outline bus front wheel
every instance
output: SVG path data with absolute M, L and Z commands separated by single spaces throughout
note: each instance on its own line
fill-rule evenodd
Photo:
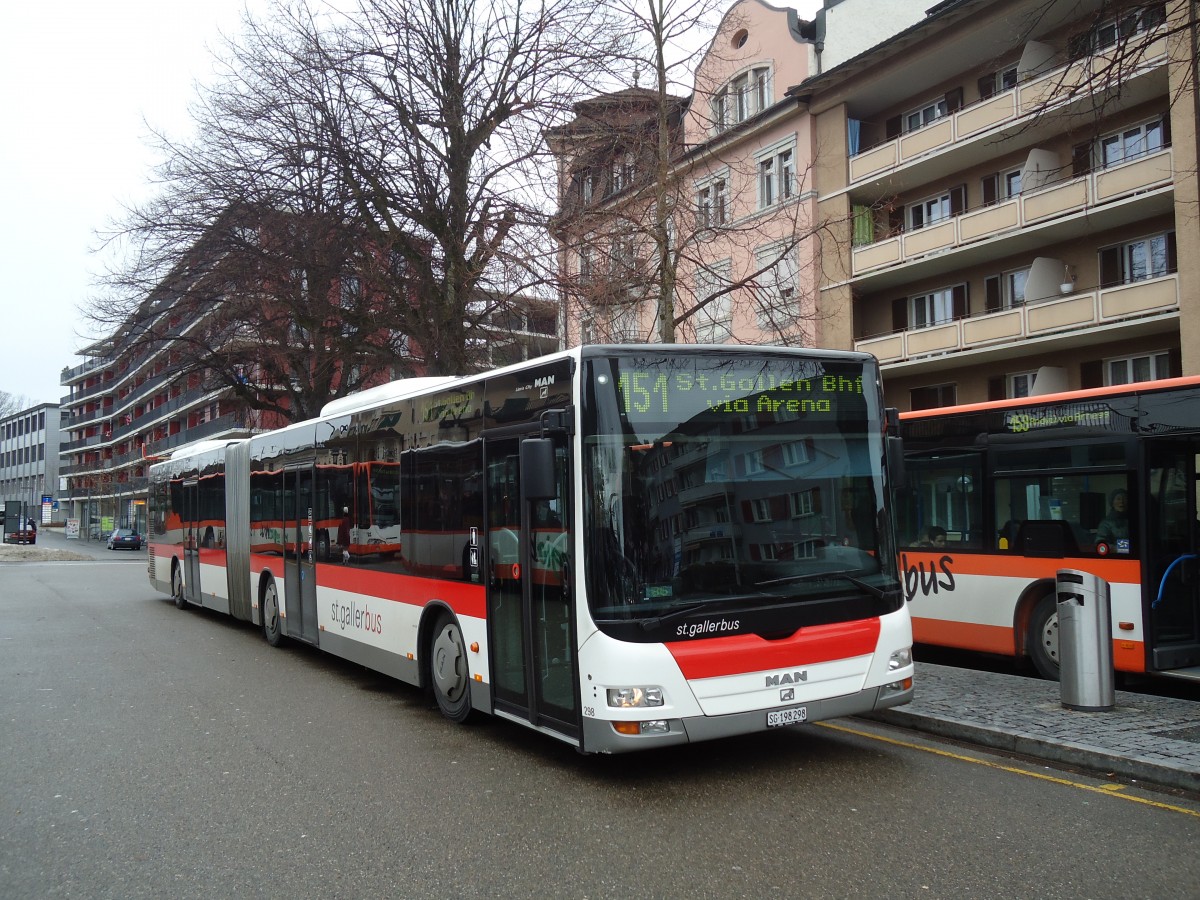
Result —
M 278 590 L 274 578 L 268 578 L 263 591 L 262 608 L 262 624 L 264 637 L 270 646 L 279 647 L 283 641 L 283 634 L 280 614 Z
M 1035 668 L 1042 677 L 1051 680 L 1060 680 L 1059 627 L 1057 613 L 1057 604 L 1055 595 L 1047 595 L 1040 599 L 1034 608 L 1030 621 L 1027 642 L 1030 658 Z
M 465 722 L 471 715 L 469 670 L 465 642 L 459 625 L 450 615 L 443 613 L 439 618 L 434 629 L 430 657 L 432 689 L 439 709 L 446 718 L 458 723 Z

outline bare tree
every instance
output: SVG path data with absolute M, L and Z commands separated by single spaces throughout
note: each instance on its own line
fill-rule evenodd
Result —
M 30 401 L 26 397 L 0 390 L 0 419 L 14 414 L 30 406 Z
M 183 142 L 159 134 L 158 195 L 130 209 L 108 239 L 128 251 L 106 281 L 107 293 L 86 310 L 94 327 L 125 353 L 160 349 L 194 390 L 226 387 L 248 405 L 294 419 L 315 415 L 326 401 L 405 370 L 444 374 L 466 372 L 479 360 L 501 309 L 530 310 L 529 290 L 546 281 L 529 235 L 544 234 L 545 202 L 537 176 L 544 149 L 533 139 L 587 78 L 587 59 L 607 36 L 601 18 L 568 2 L 484 4 L 468 0 L 423 0 L 417 4 L 368 0 L 349 18 L 305 4 L 276 4 L 264 20 L 246 19 L 244 34 L 229 42 L 217 83 L 202 90 L 193 111 L 196 136 Z
M 356 215 L 356 206 L 329 151 L 328 118 L 353 115 L 328 95 L 328 75 L 293 39 L 297 27 L 312 28 L 317 20 L 308 10 L 279 9 L 266 22 L 247 20 L 245 35 L 228 45 L 228 57 L 215 84 L 203 89 L 192 110 L 196 137 L 184 142 L 157 136 L 164 161 L 157 172 L 157 196 L 129 210 L 109 240 L 122 242 L 129 253 L 107 279 L 108 294 L 88 307 L 91 322 L 125 355 L 161 350 L 190 390 L 225 387 L 248 406 L 295 419 L 316 415 L 324 403 L 408 366 L 404 345 L 409 308 L 396 299 L 414 288 L 398 278 Z
M 540 248 L 546 219 L 542 166 L 544 149 L 537 137 L 582 90 L 613 37 L 602 11 L 566 0 L 485 2 L 481 0 L 363 0 L 353 27 L 341 33 L 337 45 L 324 40 L 320 48 L 338 77 L 338 103 L 355 109 L 355 117 L 331 128 L 332 152 L 374 243 L 402 262 L 416 287 L 411 333 L 430 374 L 458 373 L 475 363 L 471 350 L 487 335 L 477 329 L 516 283 L 527 288 L 545 282 Z

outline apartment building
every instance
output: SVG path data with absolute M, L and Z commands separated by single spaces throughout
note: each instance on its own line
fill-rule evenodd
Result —
M 237 401 L 230 392 L 205 386 L 199 373 L 179 375 L 177 359 L 170 349 L 114 338 L 91 345 L 80 354 L 87 358 L 81 365 L 63 370 L 62 383 L 69 391 L 61 400 L 67 439 L 61 444 L 62 472 L 66 482 L 64 518 L 79 519 L 87 537 L 118 526 L 144 529 L 148 466 L 156 459 L 192 442 L 245 435 L 263 425 L 262 415 Z
M 63 370 L 61 383 L 69 389 L 61 403 L 68 440 L 61 446 L 67 508 L 62 518 L 79 518 L 87 534 L 94 536 L 114 527 L 144 528 L 148 467 L 179 448 L 198 441 L 234 438 L 287 424 L 280 413 L 254 409 L 220 378 L 183 364 L 185 357 L 175 342 L 209 341 L 209 322 L 220 320 L 219 304 L 174 302 L 172 293 L 164 290 L 146 303 L 161 310 L 118 329 L 115 334 L 86 348 L 82 365 Z M 482 337 L 477 355 L 482 365 L 501 365 L 559 349 L 557 304 L 530 296 L 513 300 L 492 298 L 476 305 Z M 239 381 L 252 386 L 267 383 L 282 368 L 252 362 L 236 370 Z M 419 360 L 412 360 L 408 342 L 402 340 L 395 366 L 380 379 L 402 377 L 420 369 Z M 269 351 L 259 346 L 259 360 Z
M 697 72 L 692 96 L 675 99 L 669 182 L 682 186 L 672 195 L 651 196 L 653 158 L 629 148 L 659 104 L 646 89 L 604 94 L 578 105 L 576 119 L 546 138 L 559 160 L 559 213 L 555 226 L 566 284 L 569 340 L 654 340 L 655 277 L 638 293 L 623 272 L 654 272 L 657 248 L 637 211 L 671 198 L 669 242 L 676 266 L 674 314 L 699 306 L 676 340 L 778 343 L 870 351 L 881 359 L 888 401 L 904 410 L 1200 372 L 1200 270 L 1197 187 L 1194 3 L 1081 0 L 950 0 L 934 5 L 904 1 L 827 0 L 811 23 L 757 0 L 733 3 Z
M 559 209 L 553 226 L 563 275 L 568 342 L 659 340 L 666 333 L 684 341 L 813 344 L 816 291 L 802 290 L 800 272 L 813 269 L 811 236 L 817 212 L 809 162 L 811 157 L 810 119 L 787 89 L 815 73 L 815 26 L 791 11 L 755 0 L 742 0 L 729 9 L 696 72 L 691 96 L 660 96 L 658 90 L 640 86 L 603 94 L 576 105 L 573 120 L 545 136 L 559 163 Z
M 1195 56 L 1188 33 L 1194 2 L 1108 3 L 1059 0 L 954 0 L 934 6 L 923 18 L 886 41 L 791 88 L 806 101 L 816 137 L 815 178 L 824 230 L 817 277 L 828 345 L 867 350 L 881 359 L 888 402 L 903 408 L 924 408 L 1200 372 L 1200 232 L 1197 228 Z
M 59 500 L 60 409 L 58 404 L 41 404 L 4 417 L 0 419 L 0 509 L 8 501 L 23 503 L 29 517 L 46 522 L 57 518 L 51 505 Z M 45 497 L 50 497 L 50 505 L 42 504 Z

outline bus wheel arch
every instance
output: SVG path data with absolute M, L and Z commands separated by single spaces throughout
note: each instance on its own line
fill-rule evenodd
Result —
M 1059 680 L 1060 671 L 1056 585 L 1054 581 L 1042 580 L 1029 587 L 1018 603 L 1016 637 L 1020 643 L 1017 649 L 1022 658 L 1027 657 L 1040 676 L 1049 680 Z
M 259 592 L 259 604 L 263 635 L 269 645 L 273 647 L 280 647 L 284 641 L 279 594 L 276 580 L 269 571 L 264 571 L 260 577 Z
M 425 661 L 421 675 L 422 685 L 430 691 L 442 715 L 453 722 L 464 723 L 472 718 L 471 693 L 471 681 L 469 653 L 461 627 L 451 610 L 440 604 L 429 609 L 423 618 L 421 628 L 422 646 L 426 648 Z

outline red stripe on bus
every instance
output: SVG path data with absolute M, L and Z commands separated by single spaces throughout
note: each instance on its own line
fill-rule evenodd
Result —
M 949 622 L 942 620 L 918 617 L 914 615 L 912 619 L 914 642 L 925 643 L 1013 657 L 1017 651 L 1013 627 L 994 626 L 960 622 Z
M 870 654 L 876 650 L 880 631 L 879 619 L 863 620 L 802 628 L 790 637 L 780 640 L 769 640 L 753 634 L 711 638 L 682 642 L 670 642 L 665 645 L 676 661 L 683 675 L 689 679 L 707 678 L 807 665 Z
M 434 600 L 445 601 L 457 614 L 481 618 L 486 618 L 486 591 L 482 585 L 419 577 L 352 566 L 316 564 L 317 585 L 382 599 L 422 607 Z M 269 567 L 280 578 L 283 560 L 278 556 L 263 556 L 251 554 L 251 572 L 256 575 Z
M 939 549 L 935 551 L 923 549 L 903 550 L 900 555 L 902 573 L 922 563 L 926 572 L 941 572 L 940 559 L 949 558 L 948 565 L 955 576 L 969 575 L 1019 577 L 1032 579 L 1055 578 L 1058 569 L 1073 569 L 1089 572 L 1111 583 L 1138 583 L 1141 578 L 1139 561 L 1135 559 L 1065 558 L 1028 557 L 1010 554 L 956 553 L 949 549 Z

